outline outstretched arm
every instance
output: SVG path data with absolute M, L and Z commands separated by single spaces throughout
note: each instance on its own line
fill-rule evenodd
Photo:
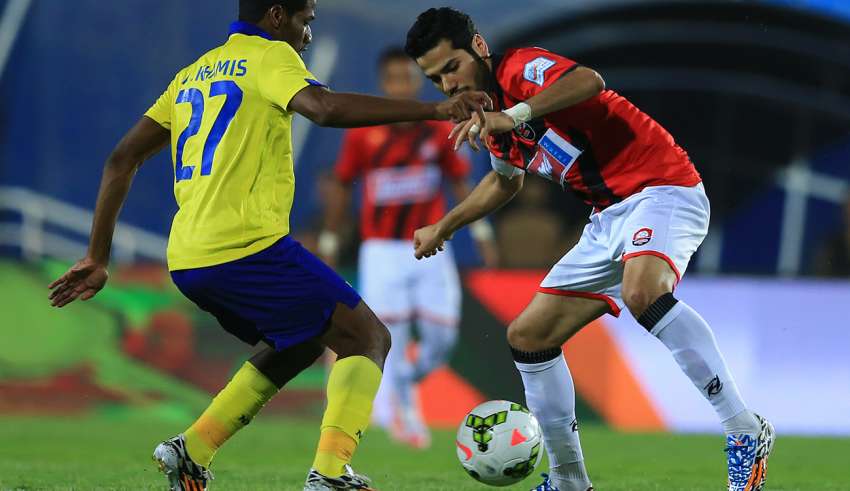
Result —
M 443 249 L 444 240 L 449 240 L 458 229 L 487 215 L 498 209 L 510 201 L 522 187 L 524 175 L 520 174 L 513 177 L 507 177 L 492 170 L 473 190 L 466 199 L 461 202 L 437 223 L 417 230 L 414 234 L 415 257 L 419 259 L 432 256 Z
M 499 260 L 498 248 L 494 240 L 494 234 L 492 225 L 486 219 L 481 219 L 470 223 L 470 233 L 476 244 L 483 263 L 484 267 L 489 268 L 494 268 L 498 266 Z M 471 190 L 465 179 L 458 179 L 453 181 L 451 187 L 458 204 L 471 194 Z
M 88 251 L 85 258 L 81 259 L 63 275 L 49 285 L 51 306 L 61 307 L 78 299 L 87 300 L 94 296 L 105 284 L 108 277 L 106 269 L 109 259 L 113 234 L 118 215 L 129 191 L 133 177 L 141 164 L 147 159 L 168 145 L 170 138 L 170 131 L 145 116 L 123 137 L 106 161 L 97 198 Z
M 484 92 L 465 92 L 442 102 L 436 103 L 386 98 L 352 93 L 336 93 L 319 86 L 308 86 L 298 92 L 289 103 L 288 109 L 299 113 L 320 126 L 339 127 L 353 127 L 379 125 L 401 122 L 429 120 L 443 120 L 464 121 L 477 113 L 483 121 L 484 110 L 493 108 L 491 99 Z
M 459 148 L 465 140 L 474 150 L 478 149 L 475 139 L 480 130 L 481 140 L 486 142 L 489 135 L 504 133 L 512 130 L 523 123 L 578 104 L 598 95 L 605 89 L 605 83 L 600 74 L 589 68 L 580 66 L 535 95 L 511 108 L 495 113 L 487 113 L 485 123 L 482 128 L 480 115 L 473 115 L 469 120 L 457 125 L 451 135 L 455 140 L 455 149 Z

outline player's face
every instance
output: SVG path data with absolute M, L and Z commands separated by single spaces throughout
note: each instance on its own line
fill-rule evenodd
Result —
M 480 47 L 473 43 L 473 49 L 480 55 L 477 59 L 469 51 L 462 49 L 455 49 L 449 40 L 445 39 L 421 57 L 415 60 L 428 79 L 432 81 L 436 88 L 449 97 L 464 91 L 475 90 L 485 90 L 486 84 L 488 67 L 482 59 L 486 54 L 478 52 Z M 482 41 L 478 35 L 476 41 Z M 483 45 L 485 50 L 487 45 Z
M 381 69 L 380 77 L 381 89 L 387 96 L 395 98 L 410 99 L 416 98 L 421 88 L 422 80 L 419 71 L 412 60 L 399 58 L 400 59 L 392 59 L 386 62 Z
M 305 50 L 312 40 L 312 32 L 309 24 L 315 19 L 316 0 L 308 0 L 304 8 L 291 16 L 284 17 L 281 29 L 282 40 L 287 42 L 299 53 Z

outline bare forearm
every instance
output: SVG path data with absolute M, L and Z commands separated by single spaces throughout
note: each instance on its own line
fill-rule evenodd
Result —
M 297 112 L 320 126 L 343 127 L 352 127 L 378 125 L 409 121 L 434 120 L 448 120 L 461 121 L 469 119 L 472 114 L 477 113 L 483 119 L 485 110 L 492 107 L 492 102 L 488 95 L 482 92 L 462 92 L 444 101 L 437 103 L 429 103 L 412 100 L 391 99 L 351 93 L 335 93 L 322 88 L 311 86 L 300 90 L 288 103 L 288 109 Z
M 137 165 L 110 158 L 105 165 L 96 204 L 88 252 L 88 257 L 101 264 L 107 264 L 109 259 L 113 234 L 119 213 L 129 191 L 132 181 L 137 169 Z
M 344 128 L 388 124 L 400 122 L 439 119 L 436 110 L 436 104 L 411 100 L 391 99 L 351 93 L 330 93 L 327 98 L 327 108 L 321 120 L 317 122 L 323 126 Z
M 167 146 L 170 139 L 170 131 L 146 116 L 140 119 L 119 142 L 105 164 L 97 200 L 89 244 L 88 257 L 98 263 L 105 265 L 109 260 L 112 238 L 118 215 L 128 193 L 133 178 L 140 165 L 146 160 Z
M 521 187 L 522 183 L 522 176 L 515 177 L 511 180 L 501 177 L 495 172 L 491 171 L 472 191 L 465 199 L 440 220 L 439 224 L 442 235 L 449 236 L 464 226 L 482 218 L 497 210 L 506 204 L 514 197 Z
M 539 117 L 583 102 L 597 95 L 605 89 L 605 83 L 601 76 L 593 70 L 584 67 L 580 67 L 566 75 L 545 90 L 525 101 L 531 108 L 532 117 Z
M 351 200 L 351 188 L 338 180 L 334 179 L 331 185 L 332 189 L 328 197 L 328 206 L 325 214 L 324 229 L 330 232 L 337 233 L 340 229 L 341 225 L 346 214 L 346 210 Z

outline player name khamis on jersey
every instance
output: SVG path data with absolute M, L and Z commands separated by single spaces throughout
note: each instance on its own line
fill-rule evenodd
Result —
M 196 75 L 194 81 L 204 81 L 224 76 L 241 77 L 247 75 L 247 59 L 234 60 L 223 60 L 219 61 L 214 65 L 204 65 L 199 67 Z

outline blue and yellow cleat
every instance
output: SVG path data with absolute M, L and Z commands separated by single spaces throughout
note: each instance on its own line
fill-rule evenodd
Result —
M 761 430 L 756 438 L 745 434 L 727 436 L 728 491 L 763 491 L 766 480 L 768 458 L 773 448 L 775 437 L 775 431 L 771 423 L 756 413 L 755 417 L 761 426 Z
M 184 435 L 181 434 L 159 444 L 154 451 L 153 458 L 161 471 L 169 481 L 170 491 L 207 491 L 209 481 L 213 479 L 212 473 L 206 468 L 195 463 L 191 458 L 186 450 Z

